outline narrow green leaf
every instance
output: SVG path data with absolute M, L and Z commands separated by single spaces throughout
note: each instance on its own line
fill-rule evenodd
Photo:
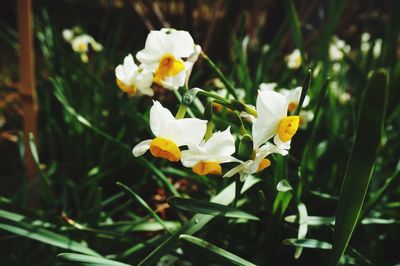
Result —
M 57 259 L 63 262 L 68 263 L 69 266 L 71 262 L 72 263 L 82 265 L 88 265 L 92 266 L 94 265 L 115 266 L 129 266 L 129 264 L 127 264 L 112 260 L 99 257 L 97 257 L 85 255 L 73 253 L 60 253 L 62 254 L 57 255 Z
M 306 236 L 308 231 L 308 224 L 307 222 L 308 214 L 306 206 L 302 203 L 301 202 L 298 206 L 299 216 L 299 222 L 298 239 L 305 239 Z M 300 258 L 302 251 L 303 248 L 301 247 L 296 247 L 294 258 L 296 259 Z
M 285 0 L 284 2 L 285 8 L 289 18 L 289 22 L 292 29 L 295 43 L 297 47 L 300 51 L 303 62 L 302 65 L 304 65 L 305 55 L 304 47 L 301 30 L 301 24 L 296 11 L 293 3 L 292 0 Z
M 191 235 L 202 229 L 206 224 L 214 218 L 214 216 L 202 214 L 195 214 L 193 218 L 186 222 L 181 228 L 181 229 L 175 232 L 166 240 L 161 244 L 143 260 L 137 266 L 144 265 L 152 265 L 156 263 L 161 257 L 169 252 L 177 246 L 179 242 L 179 235 L 184 234 Z M 233 182 L 212 199 L 211 202 L 227 205 L 231 203 L 234 199 L 235 195 L 235 182 Z M 243 193 L 261 180 L 254 177 L 255 176 L 249 175 L 247 178 L 243 187 L 242 192 Z
M 121 187 L 124 191 L 125 192 L 129 195 L 143 207 L 148 213 L 150 215 L 168 232 L 172 232 L 170 230 L 164 222 L 150 207 L 141 197 L 130 189 L 130 188 L 123 184 L 119 182 L 116 183 L 116 184 Z
M 259 218 L 255 216 L 242 211 L 236 208 L 215 203 L 204 201 L 192 199 L 175 197 L 168 198 L 168 203 L 172 206 L 178 209 L 191 212 L 204 214 L 216 216 L 222 216 L 232 218 L 239 218 L 251 220 L 259 220 Z
M 36 225 L 45 223 L 41 221 L 30 221 L 24 216 L 17 213 L 9 212 L 4 210 L 0 210 L 0 228 L 14 234 L 29 238 L 49 245 L 82 253 L 95 256 L 100 256 L 99 254 L 86 246 L 85 244 L 77 242 L 59 234 L 53 232 L 47 229 L 45 229 Z
M 199 238 L 188 235 L 183 235 L 183 234 L 178 237 L 183 243 L 183 244 L 191 249 L 195 249 L 213 258 L 224 265 L 243 265 L 254 266 L 256 265 L 234 254 L 216 246 L 206 241 Z
M 330 243 L 318 240 L 312 239 L 296 239 L 292 238 L 294 239 L 287 239 L 283 240 L 283 244 L 288 245 L 305 248 L 320 249 L 331 249 L 332 247 L 332 245 Z
M 307 74 L 303 82 L 301 95 L 300 98 L 299 104 L 295 112 L 295 115 L 299 115 L 300 112 L 307 94 L 311 83 L 311 72 L 310 68 L 307 72 Z
M 372 74 L 370 78 L 364 93 L 360 111 L 356 133 L 356 137 L 348 163 L 342 186 L 336 214 L 336 223 L 334 233 L 333 242 L 332 265 L 337 265 L 344 253 L 358 221 L 370 180 L 373 167 L 381 140 L 382 130 L 384 123 L 388 91 L 387 86 L 387 75 L 384 70 L 380 70 Z

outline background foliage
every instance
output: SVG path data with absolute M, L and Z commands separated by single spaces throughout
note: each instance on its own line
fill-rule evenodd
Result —
M 163 256 L 160 265 L 181 265 L 218 261 L 220 265 L 245 265 L 237 256 L 258 265 L 327 265 L 330 260 L 334 217 L 341 186 L 352 147 L 362 98 L 370 72 L 384 67 L 389 77 L 386 120 L 359 225 L 356 229 L 342 263 L 358 265 L 394 265 L 400 262 L 397 246 L 399 235 L 400 92 L 399 7 L 398 1 L 294 1 L 101 1 L 38 1 L 34 1 L 34 11 L 37 90 L 39 103 L 39 135 L 34 137 L 39 142 L 38 164 L 40 175 L 34 187 L 41 193 L 36 208 L 30 208 L 31 184 L 27 183 L 22 160 L 24 153 L 20 141 L 21 115 L 16 84 L 18 79 L 16 17 L 15 1 L 2 1 L 0 10 L 0 112 L 5 121 L 0 127 L 0 192 L 0 223 L 1 255 L 4 265 L 49 265 L 85 261 L 88 257 L 60 253 L 71 252 L 100 257 L 96 263 L 121 265 L 115 262 L 101 261 L 105 258 L 134 265 L 156 261 Z M 151 99 L 146 97 L 127 97 L 115 85 L 114 69 L 128 52 L 134 53 L 142 47 L 149 29 L 158 29 L 165 26 L 187 30 L 237 87 L 246 90 L 246 101 L 254 104 L 260 82 L 277 82 L 282 89 L 301 86 L 308 68 L 312 70 L 312 81 L 308 92 L 315 118 L 295 136 L 289 158 L 274 158 L 272 166 L 257 179 L 250 179 L 249 188 L 236 205 L 243 211 L 256 216 L 259 220 L 205 215 L 193 204 L 191 213 L 167 205 L 167 197 L 180 195 L 200 200 L 230 204 L 233 200 L 234 190 L 231 181 L 220 178 L 196 176 L 188 170 L 145 156 L 134 160 L 130 148 L 151 133 L 147 125 Z M 62 29 L 79 25 L 105 46 L 102 52 L 90 55 L 90 62 L 85 65 L 62 38 Z M 191 85 L 209 89 L 216 88 L 215 75 L 204 61 L 198 61 L 191 79 Z M 338 36 L 351 46 L 351 52 L 338 62 L 329 59 L 329 46 L 334 35 Z M 289 70 L 283 58 L 295 48 L 299 48 L 305 57 L 301 69 Z M 155 98 L 176 112 L 178 104 L 173 93 L 158 88 Z M 214 117 L 217 128 L 224 129 L 228 124 L 229 112 L 224 110 Z M 361 34 L 370 32 L 370 50 L 361 52 Z M 278 192 L 275 188 L 284 177 L 294 189 L 287 192 Z M 378 39 L 382 40 L 382 52 L 376 57 L 372 48 Z M 346 91 L 352 97 L 344 104 L 337 96 Z M 307 217 L 306 230 L 293 215 Z M 371 132 L 366 127 L 360 134 L 366 139 Z M 295 259 L 293 253 L 300 254 L 299 247 L 305 247 L 300 258 Z M 309 240 L 296 240 L 305 231 Z M 165 242 L 175 230 L 180 230 Z

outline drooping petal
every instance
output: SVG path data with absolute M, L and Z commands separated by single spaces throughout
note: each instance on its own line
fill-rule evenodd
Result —
M 132 151 L 133 155 L 136 157 L 143 155 L 148 149 L 149 151 L 151 141 L 153 141 L 150 138 L 149 140 L 145 140 L 141 142 L 134 147 Z

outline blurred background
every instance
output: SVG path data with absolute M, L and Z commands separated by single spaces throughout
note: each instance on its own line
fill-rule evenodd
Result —
M 130 186 L 164 219 L 170 221 L 173 228 L 177 228 L 178 221 L 185 220 L 169 208 L 165 201 L 171 194 L 161 180 L 164 176 L 181 193 L 203 199 L 215 194 L 228 184 L 224 179 L 192 177 L 188 171 L 173 168 L 170 164 L 151 159 L 135 160 L 129 151 L 137 142 L 150 134 L 147 123 L 151 97 L 129 97 L 116 87 L 114 69 L 129 52 L 133 54 L 142 49 L 148 32 L 165 27 L 187 30 L 210 58 L 246 93 L 245 100 L 253 105 L 260 83 L 276 82 L 281 89 L 301 86 L 307 69 L 312 69 L 313 78 L 309 93 L 311 99 L 310 110 L 316 110 L 326 78 L 330 77 L 326 98 L 321 100 L 319 117 L 297 135 L 289 163 L 295 176 L 300 162 L 308 174 L 303 194 L 298 195 L 314 215 L 333 216 L 341 181 L 350 152 L 361 95 L 370 71 L 385 67 L 389 73 L 389 99 L 384 142 L 376 164 L 370 192 L 378 190 L 399 167 L 400 149 L 400 60 L 400 2 L 394 0 L 340 1 L 291 1 L 299 18 L 300 42 L 290 20 L 288 1 L 228 1 L 224 0 L 198 1 L 58 0 L 33 0 L 33 45 L 37 100 L 37 133 L 31 139 L 31 148 L 36 147 L 38 152 L 35 158 L 36 176 L 28 179 L 24 157 L 30 152 L 24 148 L 23 137 L 24 100 L 19 85 L 19 51 L 16 1 L 2 0 L 0 6 L 0 209 L 25 215 L 30 224 L 55 231 L 64 236 L 79 242 L 83 241 L 99 253 L 132 264 L 139 263 L 165 236 L 155 222 L 149 224 L 145 211 L 122 193 L 114 182 L 119 181 Z M 215 220 L 210 230 L 201 234 L 204 238 L 237 254 L 267 265 L 326 265 L 329 252 L 311 249 L 305 251 L 299 260 L 292 258 L 293 248 L 280 244 L 285 237 L 296 235 L 296 227 L 282 223 L 270 243 L 257 239 L 264 225 L 230 224 L 227 228 L 221 220 Z M 371 217 L 392 220 L 386 224 L 362 226 L 351 241 L 355 251 L 346 258 L 345 263 L 357 265 L 394 265 L 400 262 L 397 246 L 399 236 L 399 182 L 396 178 L 381 201 L 371 212 Z M 4 265 L 54 265 L 60 247 L 34 238 L 22 238 L 20 233 L 0 230 L 0 252 Z M 63 38 L 62 30 L 75 28 L 91 36 L 104 47 L 100 52 L 90 51 L 86 63 L 80 57 Z M 212 90 L 220 86 L 213 73 L 200 57 L 193 72 L 190 85 Z M 260 208 L 256 189 L 244 207 L 260 215 L 268 215 L 274 196 L 272 189 L 277 180 L 269 179 L 258 188 L 265 191 L 268 204 Z M 155 87 L 155 98 L 172 108 L 178 108 L 174 93 Z M 303 56 L 299 69 L 288 69 L 286 57 L 297 47 Z M 198 265 L 198 260 L 175 254 L 179 259 L 159 265 Z M 346 44 L 338 48 L 343 55 L 339 59 L 330 57 L 330 48 L 336 37 Z M 326 227 L 313 230 L 314 237 L 330 241 L 332 230 Z M 296 205 L 288 207 L 288 213 L 297 213 Z M 274 175 L 279 169 L 278 162 L 268 175 Z M 257 260 L 265 251 L 266 260 Z M 228 122 L 220 120 L 221 128 Z M 220 113 L 222 119 L 230 114 Z M 137 246 L 146 241 L 146 246 Z M 8 220 L 2 216 L 0 222 Z

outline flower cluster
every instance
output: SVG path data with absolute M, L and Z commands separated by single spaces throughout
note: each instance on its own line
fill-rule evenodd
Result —
M 152 96 L 153 92 L 150 86 L 154 83 L 171 90 L 175 90 L 184 85 L 189 75 L 194 64 L 197 60 L 201 50 L 199 46 L 194 43 L 193 39 L 188 32 L 174 29 L 162 29 L 159 31 L 151 31 L 146 40 L 144 49 L 140 51 L 136 54 L 136 58 L 140 64 L 136 64 L 132 55 L 130 54 L 124 58 L 123 64 L 117 66 L 115 70 L 116 80 L 117 84 L 120 89 L 128 94 L 133 95 L 137 93 Z
M 82 62 L 87 63 L 89 60 L 88 54 L 89 52 L 89 48 L 90 46 L 92 50 L 96 52 L 100 52 L 103 48 L 103 46 L 99 43 L 91 36 L 87 34 L 83 33 L 81 29 L 77 27 L 70 29 L 64 29 L 62 33 L 64 40 L 71 44 L 72 50 L 79 54 L 82 61 Z
M 205 115 L 207 120 L 195 118 L 185 118 L 185 113 L 190 103 L 183 102 L 175 116 L 158 101 L 154 101 L 150 111 L 149 125 L 155 138 L 142 141 L 134 147 L 132 152 L 135 157 L 141 156 L 149 150 L 154 157 L 163 158 L 171 162 L 181 162 L 184 167 L 191 168 L 194 173 L 201 175 L 224 175 L 224 177 L 239 176 L 242 181 L 249 175 L 259 172 L 271 165 L 271 161 L 267 157 L 272 154 L 287 155 L 290 148 L 291 140 L 297 131 L 300 123 L 300 117 L 295 113 L 299 106 L 302 89 L 299 87 L 292 91 L 274 91 L 274 86 L 265 84 L 259 89 L 255 107 L 244 103 L 230 96 L 228 91 L 224 91 L 225 96 L 204 91 L 198 88 L 189 89 L 186 93 L 192 98 L 199 94 L 215 99 L 219 103 L 229 108 L 240 121 L 244 114 L 250 117 L 251 133 L 247 133 L 247 130 L 242 122 L 238 133 L 232 132 L 230 126 L 222 131 L 213 132 L 212 117 Z M 138 92 L 152 96 L 151 86 L 154 82 L 168 89 L 176 89 L 185 85 L 193 65 L 199 55 L 201 48 L 193 42 L 192 38 L 188 32 L 169 29 L 163 29 L 159 31 L 151 31 L 147 38 L 145 48 L 135 56 L 141 65 L 136 64 L 131 54 L 124 59 L 124 63 L 116 68 L 117 83 L 120 88 L 128 93 L 132 94 Z M 231 163 L 232 168 L 223 171 L 221 164 Z M 237 139 L 239 143 L 237 150 L 235 143 Z M 308 104 L 308 97 L 304 103 Z

